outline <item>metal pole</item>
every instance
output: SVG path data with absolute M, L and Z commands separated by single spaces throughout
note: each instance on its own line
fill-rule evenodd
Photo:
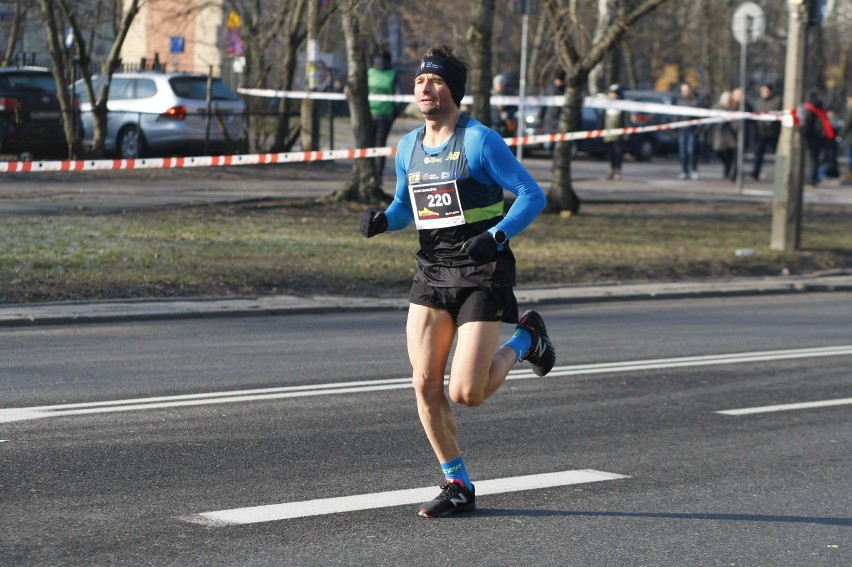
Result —
M 742 194 L 744 183 L 744 152 L 745 132 L 746 122 L 744 118 L 740 118 L 739 123 L 737 142 L 737 192 Z M 746 83 L 747 47 L 748 41 L 744 41 L 741 45 L 740 64 L 740 90 L 739 111 L 744 113 L 746 98 Z M 751 18 L 746 18 L 747 22 L 746 31 L 746 36 L 750 36 L 751 22 Z
M 524 6 L 524 13 L 522 19 L 522 39 L 520 68 L 519 105 L 516 120 L 517 125 L 516 130 L 516 136 L 519 142 L 524 135 L 526 114 L 525 116 L 525 102 L 526 90 L 528 27 L 528 15 L 527 4 L 525 1 Z M 523 147 L 520 143 L 516 145 L 516 156 L 519 161 L 523 161 Z
M 330 99 L 328 102 L 329 122 L 328 126 L 329 138 L 329 149 L 332 150 L 334 149 L 334 112 L 335 110 L 334 101 Z M 329 82 L 331 86 L 332 92 L 334 88 L 334 73 L 333 68 L 330 68 L 329 73 L 330 73 Z
M 211 64 L 208 68 L 208 72 L 206 90 L 206 125 L 204 147 L 204 151 L 205 155 L 209 155 L 210 132 L 212 116 L 212 80 L 213 68 Z

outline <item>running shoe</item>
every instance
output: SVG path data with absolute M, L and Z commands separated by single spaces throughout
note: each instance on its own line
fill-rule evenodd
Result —
M 430 518 L 444 517 L 456 513 L 475 511 L 475 496 L 474 491 L 467 489 L 463 483 L 459 483 L 452 481 L 447 481 L 447 483 L 441 486 L 442 492 L 433 500 L 422 504 L 418 512 L 419 516 Z
M 555 348 L 548 337 L 545 325 L 540 315 L 535 311 L 527 311 L 521 318 L 517 327 L 528 331 L 532 337 L 532 343 L 530 349 L 523 359 L 529 361 L 534 373 L 538 376 L 544 376 L 549 373 L 555 364 L 556 358 Z

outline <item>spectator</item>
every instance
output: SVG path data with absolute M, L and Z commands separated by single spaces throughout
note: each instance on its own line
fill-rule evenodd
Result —
M 761 172 L 765 154 L 770 149 L 774 152 L 780 133 L 781 121 L 765 121 L 761 120 L 756 122 L 756 143 L 753 166 L 751 177 L 758 181 L 761 177 Z M 774 93 L 771 85 L 763 83 L 760 87 L 760 97 L 755 106 L 756 112 L 761 113 L 779 112 L 782 108 L 782 102 L 779 96 Z
M 834 129 L 830 122 L 818 92 L 811 90 L 804 105 L 804 111 L 802 119 L 802 135 L 806 152 L 806 183 L 815 186 L 819 183 L 819 170 L 825 150 L 827 141 L 831 141 L 835 139 Z
M 623 159 L 623 150 L 621 142 L 624 136 L 620 134 L 604 136 L 605 145 L 610 164 L 610 171 L 607 178 L 611 180 L 617 181 L 621 179 L 621 170 Z M 620 109 L 608 108 L 605 112 L 603 118 L 603 128 L 608 130 L 611 129 L 621 129 L 629 127 L 630 124 L 628 114 Z M 613 84 L 609 88 L 607 97 L 612 100 L 619 100 L 623 99 L 623 88 L 618 84 Z
M 734 120 L 729 120 L 718 123 L 714 128 L 713 133 L 712 146 L 714 151 L 722 163 L 723 167 L 723 178 L 735 181 L 737 177 L 737 170 L 736 155 L 737 141 L 738 121 Z M 732 92 L 726 91 L 720 95 L 716 108 L 721 110 L 730 111 L 735 111 L 737 108 L 731 93 Z
M 731 108 L 734 112 L 742 110 L 746 112 L 753 112 L 754 108 L 747 98 L 744 98 L 744 92 L 742 88 L 738 87 L 731 91 Z M 754 136 L 753 132 L 754 126 L 754 121 L 750 120 L 739 120 L 736 126 L 737 133 L 743 127 L 743 151 L 751 147 L 751 142 Z
M 332 106 L 333 116 L 338 117 L 349 116 L 348 103 L 344 98 L 343 100 L 334 100 Z M 339 78 L 334 78 L 330 86 L 330 92 L 339 93 L 345 93 L 345 83 Z
M 372 66 L 368 71 L 368 91 L 370 95 L 391 95 L 400 92 L 396 71 L 390 68 L 391 60 L 390 53 L 382 52 L 373 57 Z M 372 119 L 373 147 L 385 147 L 391 127 L 397 115 L 397 104 L 392 101 L 369 100 L 369 104 Z M 381 178 L 385 163 L 385 156 L 376 157 L 377 173 Z
M 491 107 L 491 127 L 499 133 L 501 137 L 505 138 L 514 136 L 516 131 L 516 119 L 517 107 L 503 104 L 496 104 L 492 100 Z M 508 76 L 504 74 L 499 74 L 494 76 L 492 83 L 491 97 L 496 97 L 509 96 Z
M 553 134 L 559 132 L 559 119 L 561 111 L 561 105 L 549 104 L 541 107 L 539 118 L 542 129 L 542 133 Z M 555 73 L 551 83 L 547 85 L 544 92 L 544 96 L 548 97 L 563 96 L 565 91 L 565 84 L 566 72 L 560 68 Z M 548 153 L 552 153 L 554 142 L 549 141 L 544 143 L 544 148 Z
M 678 129 L 678 154 L 682 170 L 678 177 L 682 180 L 690 178 L 694 180 L 698 179 L 696 151 L 697 137 L 697 127 L 692 126 Z M 698 97 L 689 83 L 683 83 L 680 87 L 680 97 L 678 101 L 678 106 L 696 107 L 700 106 Z
M 827 109 L 826 117 L 833 136 L 825 139 L 821 163 L 818 169 L 818 181 L 828 178 L 838 178 L 840 175 L 840 170 L 838 160 L 840 152 L 840 145 L 837 134 L 840 128 L 840 126 L 833 111 Z

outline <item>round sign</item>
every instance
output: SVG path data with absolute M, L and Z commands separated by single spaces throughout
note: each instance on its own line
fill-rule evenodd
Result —
M 732 31 L 735 39 L 742 45 L 753 43 L 759 39 L 764 33 L 766 26 L 766 21 L 763 10 L 760 6 L 753 2 L 744 2 L 735 12 L 732 21 Z

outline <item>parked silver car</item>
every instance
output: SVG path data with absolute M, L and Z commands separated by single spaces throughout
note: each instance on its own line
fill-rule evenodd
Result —
M 115 73 L 112 78 L 107 105 L 108 113 L 105 152 L 123 158 L 136 158 L 151 155 L 191 155 L 207 151 L 212 154 L 237 153 L 241 148 L 241 139 L 245 138 L 246 116 L 246 105 L 221 79 L 213 78 L 211 84 L 210 120 L 208 120 L 208 76 L 199 74 L 149 72 Z M 93 139 L 93 122 L 92 107 L 82 81 L 75 83 L 75 93 L 79 100 L 84 146 L 90 147 Z M 104 77 L 95 77 L 95 92 L 98 92 Z

